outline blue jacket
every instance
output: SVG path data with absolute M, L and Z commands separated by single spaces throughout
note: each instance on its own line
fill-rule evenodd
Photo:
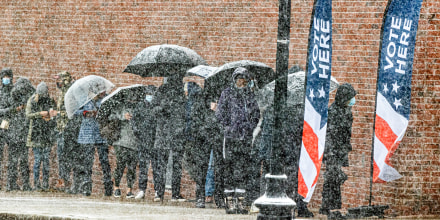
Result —
M 106 143 L 106 140 L 102 138 L 100 133 L 99 126 L 99 125 L 95 117 L 85 117 L 83 114 L 84 111 L 97 111 L 99 108 L 101 104 L 101 100 L 95 101 L 92 100 L 87 103 L 79 110 L 74 113 L 77 114 L 81 114 L 83 118 L 80 129 L 77 141 L 80 144 L 95 144 Z

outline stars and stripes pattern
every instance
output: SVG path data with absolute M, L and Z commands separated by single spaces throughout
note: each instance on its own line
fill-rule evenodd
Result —
M 330 83 L 331 73 L 331 56 L 332 42 L 331 37 L 332 35 L 331 0 L 317 0 L 315 2 L 309 38 L 308 53 L 308 60 L 306 82 L 306 91 L 304 120 L 303 133 L 300 157 L 298 177 L 298 192 L 308 203 L 312 195 L 318 179 L 324 150 L 326 133 Z
M 402 177 L 395 168 L 391 167 L 390 158 L 394 153 L 403 137 L 408 126 L 410 111 L 411 83 L 413 58 L 418 22 L 422 0 L 392 0 L 389 4 L 385 16 L 382 32 L 380 59 L 378 77 L 373 147 L 374 147 L 373 176 L 373 182 L 393 181 Z

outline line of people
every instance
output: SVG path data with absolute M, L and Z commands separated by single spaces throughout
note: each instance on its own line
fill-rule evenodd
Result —
M 107 94 L 103 92 L 77 110 L 71 120 L 67 116 L 64 104 L 65 94 L 74 81 L 70 73 L 63 71 L 54 76 L 59 92 L 57 102 L 49 96 L 47 85 L 42 81 L 35 90 L 28 78 L 21 77 L 13 84 L 12 69 L 6 68 L 1 71 L 0 110 L 1 127 L 0 132 L 0 156 L 6 143 L 9 147 L 8 175 L 7 190 L 20 190 L 16 182 L 19 169 L 23 186 L 22 190 L 32 190 L 29 180 L 28 153 L 27 147 L 31 147 L 34 155 L 34 164 L 33 169 L 34 179 L 33 186 L 36 190 L 49 188 L 49 156 L 52 145 L 57 144 L 58 171 L 62 191 L 74 194 L 91 195 L 93 183 L 92 174 L 95 150 L 97 150 L 103 175 L 104 196 L 121 197 L 121 181 L 125 168 L 127 183 L 126 198 L 144 199 L 146 193 L 150 163 L 152 167 L 155 196 L 153 201 L 163 201 L 165 193 L 165 177 L 168 160 L 171 153 L 172 161 L 171 201 L 187 201 L 180 193 L 182 172 L 183 167 L 196 183 L 196 207 L 205 208 L 207 174 L 210 163 L 214 168 L 212 178 L 207 181 L 215 183 L 212 195 L 218 207 L 225 208 L 228 214 L 247 214 L 253 201 L 261 195 L 260 181 L 269 170 L 273 123 L 273 110 L 270 106 L 262 113 L 253 92 L 253 85 L 250 72 L 246 69 L 239 67 L 232 73 L 232 85 L 224 90 L 218 98 L 212 98 L 207 96 L 201 86 L 194 82 L 183 83 L 181 73 L 167 78 L 165 82 L 158 88 L 152 85 L 146 86 L 142 93 L 124 93 L 124 104 L 115 106 L 104 120 L 105 127 L 97 118 L 102 100 Z M 301 146 L 303 105 L 284 107 L 283 112 L 283 166 L 288 177 L 287 194 L 297 202 L 299 216 L 306 217 L 313 216 L 297 192 L 297 176 L 300 145 Z M 348 114 L 352 110 L 345 108 L 357 92 L 350 86 L 342 96 L 341 109 Z M 114 147 L 116 155 L 116 166 L 112 177 L 108 155 L 110 145 Z M 339 152 L 337 156 L 345 159 L 351 148 L 349 137 L 343 150 L 327 151 L 332 147 L 326 147 L 326 152 Z M 138 191 L 136 197 L 132 191 L 135 183 L 137 165 L 139 165 Z M 261 130 L 255 138 L 253 133 L 261 119 Z M 345 128 L 350 135 L 352 117 L 344 124 L 350 128 Z M 334 206 L 323 206 L 323 214 Z M 42 163 L 42 183 L 38 180 Z M 339 165 L 335 165 L 338 172 L 342 172 Z M 329 125 L 333 119 L 329 112 Z

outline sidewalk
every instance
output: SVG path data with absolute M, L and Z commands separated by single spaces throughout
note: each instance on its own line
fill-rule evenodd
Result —
M 145 201 L 128 200 L 124 198 L 104 197 L 86 197 L 79 195 L 69 195 L 61 193 L 35 192 L 19 192 L 21 191 L 8 192 L 0 191 L 0 219 L 50 219 L 54 220 L 61 219 L 150 219 L 190 220 L 209 219 L 216 220 L 225 219 L 254 220 L 257 218 L 257 214 L 243 215 L 226 215 L 224 209 L 216 209 L 213 204 L 208 204 L 208 207 L 204 209 L 195 208 L 194 203 L 190 202 L 178 203 L 164 202 L 164 204 L 153 203 L 152 201 Z

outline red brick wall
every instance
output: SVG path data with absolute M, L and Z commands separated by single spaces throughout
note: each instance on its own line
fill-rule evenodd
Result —
M 29 76 L 35 85 L 44 79 L 53 90 L 55 82 L 48 77 L 62 70 L 68 70 L 78 78 L 92 73 L 106 77 L 119 86 L 135 83 L 159 83 L 159 79 L 149 80 L 122 72 L 133 57 L 144 48 L 152 45 L 168 43 L 181 45 L 195 50 L 213 66 L 219 66 L 227 62 L 245 59 L 260 61 L 275 68 L 278 2 L 274 0 L 248 1 L 233 0 L 213 1 L 138 1 L 134 4 L 121 1 L 9 1 L 0 3 L 1 14 L 0 19 L 0 66 L 12 68 L 17 76 Z M 396 181 L 373 186 L 374 204 L 389 204 L 391 208 L 388 213 L 394 215 L 440 215 L 440 74 L 440 1 L 427 0 L 423 2 L 417 36 L 413 73 L 410 123 L 405 137 L 390 161 L 404 177 Z M 349 177 L 343 188 L 344 209 L 368 204 L 369 168 L 372 137 L 372 128 L 375 97 L 380 29 L 386 1 L 351 1 L 333 0 L 333 55 L 332 74 L 339 82 L 351 82 L 359 92 L 355 106 L 352 143 L 354 149 L 350 156 L 351 166 L 346 169 Z M 298 64 L 305 68 L 308 31 L 313 1 L 301 1 L 293 0 L 290 51 L 290 65 Z M 320 177 L 318 186 L 310 204 L 313 209 L 320 206 L 322 180 Z M 190 179 L 184 179 L 184 186 L 194 186 Z

